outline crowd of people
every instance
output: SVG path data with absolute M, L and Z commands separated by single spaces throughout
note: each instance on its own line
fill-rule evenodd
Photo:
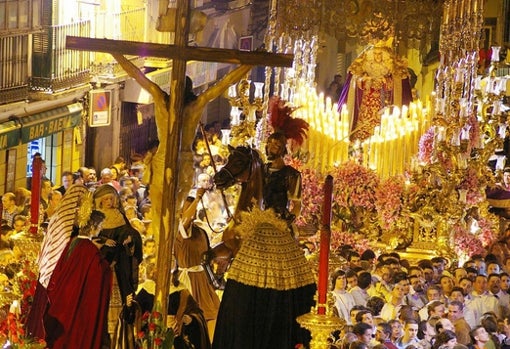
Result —
M 401 258 L 397 252 L 376 254 L 370 249 L 360 254 L 348 246 L 343 246 L 340 252 L 345 259 L 345 265 L 334 272 L 331 277 L 331 295 L 334 300 L 334 312 L 345 321 L 345 327 L 333 333 L 331 337 L 331 348 L 423 349 L 484 348 L 507 348 L 510 343 L 510 256 L 507 249 L 497 249 L 498 253 L 489 253 L 485 256 L 476 255 L 461 265 L 450 265 L 447 259 L 439 256 L 412 262 Z M 506 239 L 497 243 L 506 245 Z

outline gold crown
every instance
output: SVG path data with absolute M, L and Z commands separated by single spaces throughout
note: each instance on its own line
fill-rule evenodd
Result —
M 375 48 L 392 48 L 393 46 L 393 42 L 394 38 L 393 37 L 390 37 L 386 40 L 381 40 L 377 41 L 374 45 Z
M 83 194 L 76 216 L 77 216 L 77 223 L 79 228 L 83 228 L 88 222 L 93 209 L 93 196 L 92 192 L 88 191 L 87 192 Z

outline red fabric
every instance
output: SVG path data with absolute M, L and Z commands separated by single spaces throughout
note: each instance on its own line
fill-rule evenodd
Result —
M 102 258 L 98 249 L 90 240 L 77 238 L 69 243 L 63 252 L 54 271 L 47 289 L 49 304 L 44 320 L 45 329 L 49 348 L 100 348 L 107 315 L 112 278 L 110 266 L 107 261 Z

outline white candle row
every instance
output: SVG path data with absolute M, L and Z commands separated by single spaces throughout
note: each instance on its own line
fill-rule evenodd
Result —
M 382 115 L 381 124 L 374 129 L 374 135 L 358 146 L 363 150 L 363 164 L 375 170 L 383 177 L 403 173 L 413 157 L 418 151 L 418 143 L 421 136 L 430 126 L 431 106 L 429 99 L 424 107 L 420 99 L 402 108 L 395 107 L 390 111 L 388 107 Z M 330 167 L 347 161 L 349 157 L 349 139 L 351 127 L 347 109 L 345 104 L 338 113 L 338 106 L 305 82 L 300 82 L 291 93 L 292 97 L 291 104 L 298 108 L 293 115 L 307 121 L 310 125 L 308 138 L 303 147 L 309 154 L 309 164 L 324 171 Z

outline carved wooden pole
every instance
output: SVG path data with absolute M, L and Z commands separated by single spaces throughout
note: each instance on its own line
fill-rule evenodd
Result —
M 178 167 L 181 144 L 184 112 L 184 98 L 186 66 L 186 60 L 173 60 L 170 100 L 170 117 L 166 145 L 164 183 L 162 194 L 162 216 L 160 228 L 160 240 L 159 249 L 161 249 L 157 263 L 156 296 L 156 302 L 162 305 L 162 310 L 165 320 L 167 312 L 167 303 L 169 291 L 171 266 L 174 237 L 178 224 L 178 209 L 177 205 L 179 172 Z M 176 21 L 175 46 L 180 47 L 186 46 L 188 38 L 189 26 L 188 16 L 189 10 L 189 0 L 179 0 L 177 4 Z
M 42 159 L 40 155 L 35 155 L 32 164 L 31 194 L 31 206 L 30 213 L 31 215 L 30 222 L 31 220 L 30 231 L 33 234 L 37 234 L 39 226 L 40 204 L 41 189 L 42 177 L 42 165 L 43 167 Z

